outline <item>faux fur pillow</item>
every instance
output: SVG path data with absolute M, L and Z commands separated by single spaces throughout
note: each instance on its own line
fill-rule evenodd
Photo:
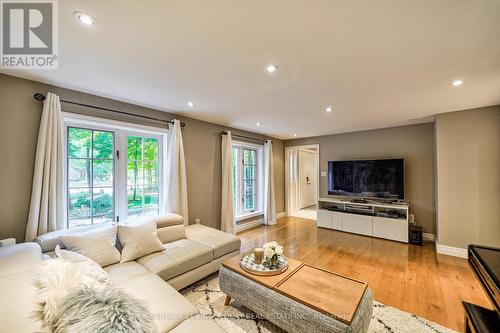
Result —
M 143 302 L 134 298 L 125 292 L 119 289 L 111 287 L 107 288 L 97 288 L 86 286 L 81 286 L 68 294 L 58 311 L 52 328 L 54 333 L 67 333 L 71 332 L 86 333 L 104 332 L 109 333 L 151 333 L 157 331 L 151 314 L 147 309 Z
M 110 226 L 93 230 L 83 233 L 67 235 L 63 235 L 60 237 L 62 241 L 67 249 L 81 254 L 91 259 L 103 267 L 120 262 L 120 253 L 115 246 L 117 230 L 117 226 Z
M 57 258 L 43 261 L 36 273 L 36 277 L 34 283 L 38 290 L 36 297 L 37 309 L 33 316 L 46 324 L 46 326 L 51 327 L 62 301 L 70 291 L 82 285 L 100 287 L 104 287 L 108 285 L 97 281 L 94 275 L 89 273 L 87 269 L 83 265 L 65 260 Z
M 152 253 L 164 250 L 164 246 L 158 237 L 157 227 L 155 221 L 149 221 L 144 223 L 127 225 L 119 225 L 118 230 L 118 237 L 122 246 L 121 263 L 131 261 L 149 254 Z

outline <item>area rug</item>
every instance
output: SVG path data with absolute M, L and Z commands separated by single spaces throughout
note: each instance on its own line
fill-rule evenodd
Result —
M 214 320 L 223 328 L 228 332 L 245 333 L 280 333 L 284 331 L 270 322 L 259 316 L 236 301 L 233 300 L 229 306 L 224 306 L 225 295 L 220 291 L 218 281 L 218 274 L 216 273 L 181 291 L 184 296 L 198 308 L 200 312 L 200 316 L 210 318 Z M 373 314 L 368 332 L 373 333 L 414 333 L 418 332 L 427 333 L 456 333 L 454 331 L 407 312 L 402 311 L 375 301 L 374 302 Z

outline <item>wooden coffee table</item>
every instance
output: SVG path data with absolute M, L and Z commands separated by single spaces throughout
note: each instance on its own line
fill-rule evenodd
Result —
M 285 272 L 274 276 L 257 276 L 243 270 L 240 266 L 240 257 L 236 256 L 223 262 L 220 270 L 219 283 L 222 291 L 227 294 L 225 305 L 229 304 L 232 297 L 255 312 L 289 332 L 302 332 L 306 331 L 325 332 L 366 332 L 371 319 L 372 309 L 372 294 L 366 283 L 289 258 L 289 267 Z

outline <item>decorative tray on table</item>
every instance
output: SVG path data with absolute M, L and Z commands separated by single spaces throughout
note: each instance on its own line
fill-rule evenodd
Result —
M 253 251 L 251 251 L 241 256 L 240 264 L 241 268 L 247 272 L 255 275 L 266 276 L 278 275 L 286 271 L 288 267 L 288 262 L 287 258 L 282 255 L 278 257 L 278 262 L 276 266 L 271 266 L 265 262 L 258 264 L 256 263 Z

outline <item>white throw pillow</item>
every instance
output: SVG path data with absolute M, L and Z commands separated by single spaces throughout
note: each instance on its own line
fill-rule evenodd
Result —
M 105 227 L 79 234 L 63 235 L 60 237 L 62 241 L 67 249 L 81 254 L 91 259 L 103 267 L 120 262 L 120 253 L 115 246 L 116 240 L 117 226 L 111 226 L 109 227 Z
M 157 228 L 155 221 L 149 221 L 144 223 L 127 225 L 119 225 L 118 230 L 118 238 L 123 248 L 122 250 L 121 263 L 131 261 L 149 254 L 152 253 L 164 250 L 164 246 L 160 240 L 159 240 Z
M 99 283 L 106 284 L 110 284 L 111 282 L 110 278 L 107 272 L 104 271 L 101 266 L 94 261 L 87 257 L 83 255 L 76 252 L 61 249 L 58 244 L 55 249 L 55 256 L 58 258 L 69 261 L 73 263 L 82 271 L 89 276 L 94 277 Z

